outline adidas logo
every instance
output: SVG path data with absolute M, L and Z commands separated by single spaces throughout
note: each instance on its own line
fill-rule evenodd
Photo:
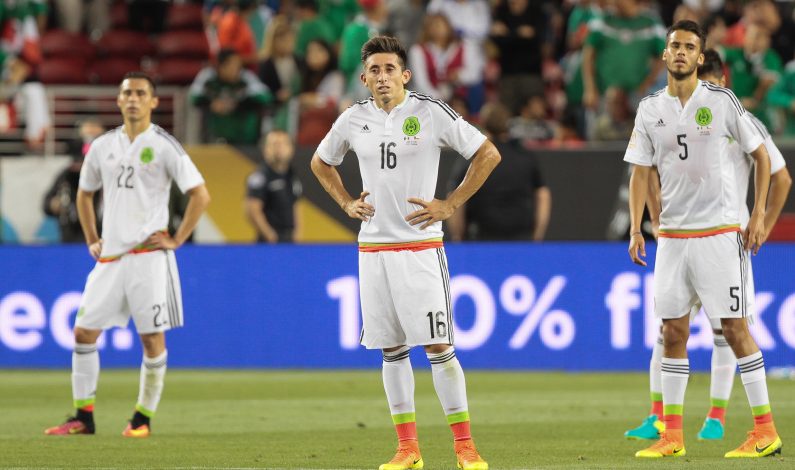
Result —
M 662 118 L 661 117 L 655 125 L 655 127 L 665 127 L 665 124 Z
M 367 124 L 366 124 L 362 127 L 361 132 L 362 133 L 367 133 L 371 132 Z

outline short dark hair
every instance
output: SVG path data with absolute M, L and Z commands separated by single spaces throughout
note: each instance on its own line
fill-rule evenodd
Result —
M 218 66 L 220 66 L 227 62 L 231 58 L 238 55 L 237 50 L 230 48 L 222 48 L 218 53 L 216 58 L 216 62 Z
M 400 66 L 404 69 L 406 68 L 407 58 L 407 52 L 403 46 L 397 38 L 389 36 L 376 36 L 367 41 L 362 47 L 361 52 L 361 59 L 362 63 L 366 63 L 367 60 L 371 55 L 379 53 L 393 53 L 397 55 L 399 60 Z
M 713 49 L 708 49 L 703 51 L 704 61 L 702 65 L 698 66 L 698 77 L 701 78 L 708 76 L 712 76 L 718 78 L 722 77 L 724 74 L 723 62 L 718 52 Z
M 700 49 L 702 52 L 705 48 L 706 37 L 704 32 L 700 26 L 696 22 L 689 20 L 680 20 L 671 26 L 668 30 L 666 37 L 666 46 L 672 33 L 679 30 L 693 33 L 697 35 L 700 41 Z
M 156 85 L 154 81 L 151 76 L 141 71 L 130 71 L 125 74 L 122 81 L 129 79 L 142 79 L 148 82 L 151 89 L 152 95 L 154 95 L 156 90 Z

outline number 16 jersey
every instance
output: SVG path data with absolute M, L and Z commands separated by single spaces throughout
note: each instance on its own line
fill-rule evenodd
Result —
M 359 244 L 408 243 L 443 238 L 442 223 L 436 222 L 423 231 L 405 221 L 405 216 L 421 208 L 408 202 L 409 197 L 431 201 L 435 195 L 441 147 L 450 147 L 469 160 L 487 138 L 443 102 L 418 93 L 406 90 L 405 99 L 388 113 L 376 106 L 373 98 L 356 103 L 340 115 L 317 149 L 318 156 L 326 163 L 333 166 L 339 166 L 348 150 L 353 150 L 357 155 L 364 190 L 371 192 L 366 201 L 375 207 L 375 215 L 366 222 L 362 222 L 359 237 Z
M 734 160 L 740 158 L 737 152 L 730 151 L 729 147 L 735 140 L 746 154 L 755 151 L 763 142 L 763 138 L 756 129 L 739 101 L 731 91 L 699 80 L 696 88 L 684 107 L 678 98 L 669 94 L 665 88 L 643 99 L 639 105 L 632 136 L 624 157 L 627 162 L 643 166 L 656 165 L 660 174 L 662 211 L 660 218 L 660 236 L 677 238 L 698 237 L 739 230 L 740 214 L 737 202 L 740 186 L 736 176 Z

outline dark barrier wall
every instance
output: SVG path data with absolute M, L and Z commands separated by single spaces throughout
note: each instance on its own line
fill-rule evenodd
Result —
M 617 206 L 624 211 L 627 203 L 619 198 L 619 191 L 622 184 L 628 181 L 627 165 L 623 161 L 625 145 L 613 143 L 594 148 L 584 148 L 580 150 L 532 150 L 540 165 L 546 182 L 552 193 L 552 212 L 547 234 L 548 240 L 605 240 L 607 232 Z M 300 149 L 295 161 L 296 171 L 304 183 L 305 196 L 333 217 L 354 231 L 358 231 L 358 223 L 346 216 L 318 184 L 309 168 L 309 161 L 315 149 Z M 338 169 L 351 194 L 359 194 L 362 190 L 357 158 L 350 152 Z M 454 161 L 462 157 L 450 151 L 442 153 L 436 195 L 441 198 L 445 197 L 447 190 L 447 181 Z M 795 147 L 781 147 L 787 162 L 795 162 Z M 795 212 L 795 198 L 790 197 L 784 211 Z M 251 151 L 246 151 L 248 155 L 255 156 Z
M 468 367 L 496 369 L 646 370 L 651 347 L 657 336 L 657 324 L 653 317 L 652 270 L 631 265 L 624 244 L 559 243 L 541 245 L 519 244 L 451 244 L 447 249 L 455 314 L 455 340 L 462 362 Z M 184 296 L 186 327 L 168 334 L 170 367 L 298 367 L 343 368 L 380 367 L 381 354 L 357 346 L 360 330 L 356 247 L 347 246 L 263 246 L 183 247 L 178 253 Z M 83 246 L 56 247 L 0 247 L 0 367 L 70 367 L 71 329 L 85 277 L 93 264 Z M 795 262 L 795 245 L 769 245 L 754 260 L 757 317 L 752 327 L 769 367 L 795 364 L 795 282 L 791 269 Z M 139 366 L 141 354 L 137 339 L 129 329 L 113 330 L 103 337 L 101 360 L 104 366 Z M 712 339 L 708 324 L 701 314 L 694 324 L 690 344 L 693 369 L 708 368 Z M 427 366 L 427 359 L 417 356 L 416 365 Z M 649 257 L 653 261 L 654 247 L 649 247 Z M 421 322 L 428 313 L 418 312 Z

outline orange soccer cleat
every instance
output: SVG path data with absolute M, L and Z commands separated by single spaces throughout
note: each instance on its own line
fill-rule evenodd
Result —
M 455 441 L 455 451 L 457 459 L 457 467 L 464 470 L 488 470 L 488 464 L 481 458 L 476 449 L 474 443 L 471 439 L 460 441 Z
M 396 454 L 389 462 L 379 466 L 379 470 L 398 470 L 423 469 L 424 463 L 420 453 L 417 441 L 411 440 L 399 442 Z

